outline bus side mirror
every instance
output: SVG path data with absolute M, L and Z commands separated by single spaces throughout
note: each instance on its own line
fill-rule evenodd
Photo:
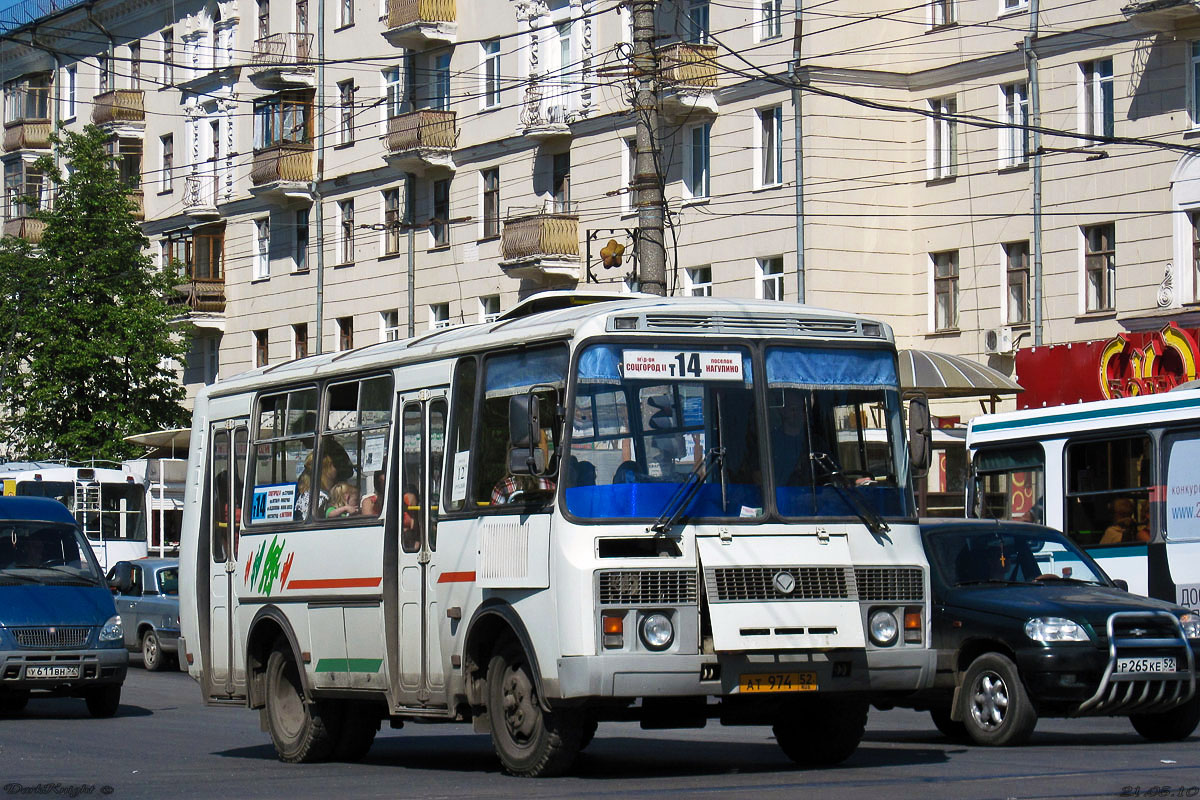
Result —
M 931 420 L 927 397 L 919 396 L 908 400 L 908 427 L 910 464 L 914 473 L 914 477 L 921 478 L 927 474 L 932 460 L 932 441 Z
M 530 393 L 511 396 L 509 404 L 509 438 L 510 444 L 508 467 L 510 474 L 539 474 L 545 470 L 545 453 L 537 446 L 540 435 L 540 406 L 536 394 Z

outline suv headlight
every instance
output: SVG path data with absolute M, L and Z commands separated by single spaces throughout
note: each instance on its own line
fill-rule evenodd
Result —
M 101 629 L 99 635 L 99 641 L 118 641 L 123 639 L 123 632 L 120 616 L 112 616 L 104 625 Z
M 1042 643 L 1065 642 L 1085 642 L 1090 641 L 1090 637 L 1080 624 L 1068 619 L 1055 617 L 1041 617 L 1028 620 L 1024 627 L 1026 635 L 1033 640 Z
M 1180 622 L 1184 635 L 1189 639 L 1200 639 L 1200 616 L 1188 613 L 1180 616 Z

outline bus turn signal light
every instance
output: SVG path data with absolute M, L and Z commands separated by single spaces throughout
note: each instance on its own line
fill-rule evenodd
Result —
M 603 644 L 605 648 L 619 648 L 623 647 L 623 616 L 602 616 Z
M 919 643 L 923 640 L 922 629 L 922 616 L 920 608 L 909 607 L 905 609 L 904 618 L 904 642 L 915 642 Z

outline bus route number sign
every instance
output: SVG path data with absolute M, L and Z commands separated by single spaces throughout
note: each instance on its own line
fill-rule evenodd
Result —
M 622 370 L 624 379 L 722 380 L 743 380 L 742 356 L 740 352 L 666 351 L 624 350 Z

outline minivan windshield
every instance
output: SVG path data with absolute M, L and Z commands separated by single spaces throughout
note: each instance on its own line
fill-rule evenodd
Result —
M 0 585 L 30 584 L 98 586 L 103 584 L 101 572 L 89 547 L 75 526 L 59 523 L 28 521 L 0 521 Z

